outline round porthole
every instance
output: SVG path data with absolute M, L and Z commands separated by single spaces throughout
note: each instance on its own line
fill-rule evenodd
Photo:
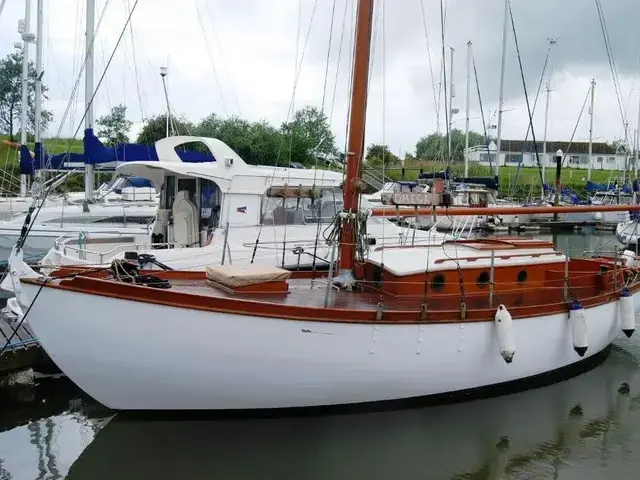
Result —
M 439 274 L 435 276 L 431 282 L 431 287 L 433 291 L 437 292 L 442 291 L 445 285 L 445 279 L 444 275 L 440 274 Z
M 477 286 L 480 288 L 484 288 L 488 286 L 490 281 L 490 277 L 489 272 L 484 271 L 479 274 L 477 278 Z
M 520 284 L 522 284 L 526 282 L 527 278 L 527 272 L 526 270 L 522 270 L 518 273 L 517 278 L 517 282 Z

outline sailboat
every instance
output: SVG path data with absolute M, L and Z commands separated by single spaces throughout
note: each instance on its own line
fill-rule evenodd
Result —
M 640 296 L 640 270 L 633 255 L 570 260 L 549 242 L 534 239 L 496 238 L 445 242 L 430 246 L 381 246 L 367 244 L 366 218 L 386 213 L 359 209 L 369 65 L 374 0 L 358 0 L 346 177 L 343 190 L 343 209 L 336 217 L 334 237 L 339 269 L 320 276 L 265 266 L 209 265 L 204 272 L 181 271 L 147 272 L 120 260 L 110 267 L 92 270 L 60 269 L 45 277 L 32 271 L 23 261 L 20 242 L 11 253 L 9 274 L 1 285 L 14 291 L 22 313 L 20 321 L 28 321 L 46 352 L 72 381 L 106 407 L 123 410 L 241 410 L 339 406 L 432 397 L 448 398 L 480 391 L 500 392 L 550 374 L 559 377 L 577 373 L 601 358 L 621 331 L 630 336 L 635 330 L 635 307 Z M 451 208 L 451 195 L 443 182 L 427 194 L 394 194 L 400 214 L 464 215 L 542 213 L 555 207 Z M 558 212 L 639 209 L 635 206 L 556 207 Z

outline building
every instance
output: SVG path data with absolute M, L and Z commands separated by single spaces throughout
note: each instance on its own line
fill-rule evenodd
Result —
M 543 143 L 538 141 L 538 153 L 540 160 L 540 164 L 549 167 L 555 167 L 555 154 L 557 150 L 562 150 L 565 157 L 564 167 L 583 169 L 588 169 L 589 153 L 589 142 L 573 142 L 567 152 L 569 141 L 553 141 L 547 143 L 547 156 L 543 155 Z M 628 170 L 633 170 L 634 157 L 629 158 L 625 151 L 616 151 L 615 147 L 608 143 L 594 142 L 592 146 L 593 170 L 625 170 L 626 165 Z M 533 141 L 509 140 L 502 140 L 501 145 L 500 166 L 517 166 L 521 163 L 523 167 L 534 167 L 538 165 L 534 148 Z M 495 165 L 497 147 L 493 140 L 488 147 L 478 145 L 468 149 L 469 161 L 488 166 L 491 157 L 491 165 Z

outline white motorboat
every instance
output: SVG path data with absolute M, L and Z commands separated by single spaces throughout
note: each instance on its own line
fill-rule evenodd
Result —
M 252 263 L 283 267 L 289 269 L 327 268 L 331 258 L 331 246 L 327 241 L 342 206 L 342 173 L 320 170 L 280 168 L 249 165 L 235 152 L 220 140 L 198 137 L 172 137 L 158 141 L 155 150 L 160 153 L 158 162 L 129 162 L 118 167 L 118 173 L 152 179 L 162 193 L 156 222 L 152 230 L 142 235 L 129 232 L 109 235 L 91 232 L 79 239 L 76 232 L 60 236 L 41 262 L 48 270 L 66 265 L 109 265 L 114 259 L 139 258 L 141 267 L 203 270 L 208 265 L 227 262 L 235 265 Z M 437 244 L 453 237 L 433 231 L 425 232 L 401 227 L 386 219 L 369 218 L 366 227 L 370 242 L 376 245 Z M 187 164 L 176 157 L 175 145 L 196 142 L 206 146 L 214 158 L 226 159 L 222 162 Z M 369 204 L 364 199 L 364 209 Z

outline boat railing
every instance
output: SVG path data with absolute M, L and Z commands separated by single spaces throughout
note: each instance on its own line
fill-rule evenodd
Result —
M 87 238 L 80 235 L 75 238 L 68 234 L 63 235 L 57 238 L 54 242 L 54 249 L 66 256 L 73 256 L 80 260 L 86 261 L 90 259 L 95 263 L 103 264 L 106 259 L 111 258 L 117 254 L 126 251 L 134 251 L 138 252 L 153 249 L 169 249 L 185 247 L 185 242 L 173 242 L 153 243 L 149 242 L 135 243 L 135 237 L 131 236 L 118 236 L 117 232 L 113 232 L 113 237 L 99 237 Z M 87 248 L 89 245 L 108 244 L 117 242 L 116 246 L 108 250 L 104 251 L 91 250 Z M 77 246 L 72 245 L 68 242 L 78 241 Z

